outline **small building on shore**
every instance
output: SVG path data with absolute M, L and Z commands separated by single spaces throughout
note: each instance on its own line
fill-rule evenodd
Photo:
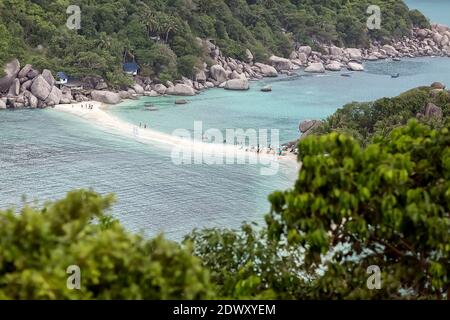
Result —
M 123 71 L 127 74 L 135 76 L 138 74 L 140 68 L 136 62 L 128 62 L 123 64 Z
M 55 83 L 62 85 L 67 84 L 68 82 L 68 76 L 63 72 L 61 71 L 57 73 L 57 82 Z

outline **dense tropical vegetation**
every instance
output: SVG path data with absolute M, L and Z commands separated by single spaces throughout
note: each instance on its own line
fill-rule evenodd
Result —
M 367 46 L 370 40 L 376 39 L 382 41 L 403 36 L 409 33 L 413 25 L 424 27 L 429 23 L 418 10 L 410 11 L 402 0 L 278 0 L 135 0 L 1 0 L 0 5 L 0 66 L 12 58 L 18 58 L 24 63 L 30 63 L 39 68 L 48 68 L 52 70 L 64 70 L 72 75 L 98 75 L 106 78 L 109 82 L 118 84 L 126 82 L 121 71 L 121 62 L 137 60 L 141 66 L 143 75 L 157 76 L 164 80 L 192 74 L 196 67 L 209 60 L 202 45 L 196 38 L 210 38 L 220 47 L 226 56 L 244 59 L 246 48 L 250 49 L 258 61 L 263 61 L 272 53 L 282 56 L 288 56 L 296 44 L 334 43 L 339 46 Z M 368 30 L 366 26 L 368 5 L 379 5 L 382 11 L 381 30 Z M 81 9 L 81 30 L 70 30 L 65 26 L 69 16 L 66 12 L 69 5 L 78 5 Z
M 288 299 L 354 299 L 358 298 L 411 299 L 444 299 L 450 296 L 450 129 L 448 110 L 450 94 L 441 89 L 418 88 L 392 99 L 383 99 L 368 105 L 352 104 L 337 112 L 325 125 L 331 133 L 310 136 L 299 143 L 301 167 L 295 187 L 284 192 L 278 191 L 268 196 L 272 207 L 264 226 L 243 225 L 242 230 L 195 230 L 180 245 L 160 238 L 148 239 L 127 232 L 109 214 L 112 196 L 103 197 L 91 191 L 70 192 L 63 200 L 38 208 L 27 205 L 17 214 L 12 210 L 0 211 L 0 298 L 98 298 L 201 299 L 205 298 Z M 78 265 L 81 270 L 81 290 L 68 290 L 66 268 L 71 265 Z M 413 114 L 423 112 L 423 107 L 432 101 L 443 110 L 442 117 L 410 119 Z M 380 269 L 380 289 L 368 288 L 368 269 L 372 266 Z M 380 126 L 385 122 L 387 131 Z

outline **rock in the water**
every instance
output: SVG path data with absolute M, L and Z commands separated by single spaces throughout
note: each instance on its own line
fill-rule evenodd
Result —
M 425 109 L 425 116 L 431 118 L 442 119 L 443 115 L 442 109 L 434 104 L 432 103 L 428 103 Z
M 258 69 L 259 68 L 260 73 L 265 77 L 277 77 L 278 75 L 278 74 L 277 70 L 273 67 L 272 66 L 260 63 L 255 63 L 255 65 Z
M 435 82 L 431 84 L 431 87 L 434 89 L 445 89 L 446 86 L 443 84 L 439 82 Z
M 9 95 L 14 96 L 18 96 L 20 92 L 20 80 L 16 78 L 17 79 L 14 79 L 9 89 L 8 94 Z
M 27 77 L 27 75 L 32 69 L 32 65 L 30 64 L 25 65 L 23 68 L 22 68 L 18 74 L 17 78 L 23 78 Z
M 270 64 L 278 71 L 287 70 L 291 70 L 293 67 L 291 61 L 288 59 L 272 55 L 269 59 Z
M 42 77 L 49 83 L 51 87 L 52 86 L 55 84 L 55 80 L 50 70 L 46 69 L 45 68 L 42 72 Z
M 227 74 L 224 68 L 220 65 L 216 64 L 216 65 L 211 66 L 210 71 L 211 77 L 218 82 L 221 83 L 225 82 L 227 79 Z
M 191 87 L 185 84 L 177 84 L 174 86 L 170 87 L 166 90 L 166 94 L 170 95 L 187 96 L 193 96 L 196 94 L 195 90 Z
M 233 79 L 227 81 L 224 88 L 228 90 L 246 90 L 250 89 L 248 80 L 244 79 Z
M 268 85 L 266 86 L 265 86 L 262 88 L 261 89 L 262 92 L 270 92 L 272 91 L 272 87 Z
M 32 85 L 31 86 L 31 91 L 38 99 L 43 101 L 46 100 L 50 93 L 52 89 L 52 88 L 48 82 L 44 79 L 42 75 L 38 75 L 34 80 Z
M 6 109 L 7 107 L 5 102 L 1 99 L 0 100 L 0 109 Z
M 348 65 L 348 69 L 354 71 L 364 71 L 364 69 L 363 65 L 355 62 L 349 62 Z
M 177 99 L 176 101 L 175 99 L 175 104 L 178 105 L 183 105 L 188 103 L 187 100 L 183 99 Z
M 325 71 L 325 69 L 322 63 L 318 62 L 319 63 L 312 63 L 303 71 L 310 73 L 324 73 Z
M 332 61 L 324 67 L 326 68 L 324 69 L 331 71 L 341 71 L 341 63 L 337 61 Z
M 91 92 L 91 96 L 94 101 L 96 101 L 108 104 L 116 104 L 120 103 L 121 100 L 120 95 L 114 92 L 108 91 L 103 91 L 95 90 Z

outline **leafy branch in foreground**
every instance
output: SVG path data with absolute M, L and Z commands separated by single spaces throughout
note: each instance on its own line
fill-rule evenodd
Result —
M 276 192 L 271 195 L 272 211 L 267 217 L 269 235 L 275 239 L 286 239 L 291 245 L 305 247 L 305 270 L 320 269 L 325 271 L 314 282 L 313 298 L 448 298 L 450 271 L 450 140 L 449 125 L 436 131 L 411 119 L 406 127 L 395 129 L 388 138 L 376 138 L 374 142 L 363 149 L 357 141 L 342 134 L 334 133 L 319 137 L 309 137 L 300 143 L 302 167 L 294 189 L 283 192 Z M 365 284 L 367 278 L 366 269 L 375 264 L 382 270 L 383 286 L 382 290 L 368 290 Z
M 18 215 L 12 210 L 0 211 L 0 299 L 204 299 L 213 297 L 207 271 L 201 265 L 199 260 L 191 255 L 190 249 L 159 237 L 149 241 L 128 232 L 117 222 L 111 221 L 105 213 L 110 207 L 114 198 L 110 196 L 103 197 L 93 192 L 81 190 L 69 193 L 65 199 L 46 204 L 41 210 L 25 206 Z M 81 290 L 69 290 L 66 285 L 68 276 L 66 269 L 72 265 L 77 265 L 81 271 Z

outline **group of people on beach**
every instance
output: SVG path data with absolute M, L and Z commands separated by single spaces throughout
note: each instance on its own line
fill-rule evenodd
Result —
M 94 105 L 92 104 L 81 104 L 81 108 L 83 109 L 84 108 L 92 110 L 94 107 Z M 74 108 L 74 105 L 72 105 L 72 108 Z
M 140 129 L 141 128 L 143 127 L 145 129 L 149 126 L 145 123 L 142 125 L 141 121 L 139 124 Z

